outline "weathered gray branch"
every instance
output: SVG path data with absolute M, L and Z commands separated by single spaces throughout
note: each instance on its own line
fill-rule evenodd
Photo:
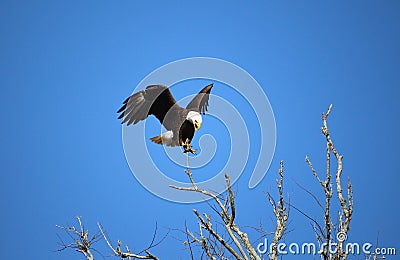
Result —
M 118 247 L 114 248 L 109 240 L 106 235 L 100 223 L 98 223 L 98 227 L 102 235 L 108 246 L 112 251 L 114 255 L 122 258 L 126 258 L 131 259 L 129 258 L 140 259 L 150 259 L 157 260 L 159 259 L 148 250 L 149 248 L 143 251 L 147 254 L 145 255 L 141 255 L 133 253 L 129 250 L 128 246 L 126 246 L 126 252 L 125 252 L 121 250 L 121 245 L 122 243 L 119 239 L 117 242 L 117 246 Z
M 309 158 L 306 155 L 306 161 L 315 177 L 323 188 L 325 195 L 325 211 L 324 215 L 325 229 L 325 233 L 321 232 L 321 234 L 316 233 L 319 242 L 324 236 L 325 246 L 321 256 L 325 259 L 347 259 L 348 253 L 343 248 L 345 239 L 339 239 L 337 236 L 337 251 L 333 253 L 328 250 L 329 246 L 332 242 L 332 228 L 335 226 L 332 224 L 330 208 L 331 204 L 331 199 L 333 195 L 331 176 L 331 151 L 333 154 L 337 162 L 337 167 L 335 175 L 335 181 L 337 196 L 342 210 L 339 213 L 339 232 L 341 233 L 341 237 L 346 238 L 349 230 L 353 211 L 353 197 L 352 186 L 349 179 L 347 187 L 347 201 L 343 194 L 343 191 L 341 181 L 341 177 L 343 170 L 343 156 L 337 151 L 330 135 L 327 120 L 332 108 L 332 103 L 326 113 L 322 113 L 322 121 L 323 125 L 321 129 L 322 133 L 325 137 L 326 141 L 326 177 L 324 181 L 320 179 Z M 316 228 L 314 228 L 315 232 Z
M 335 147 L 329 133 L 329 129 L 327 125 L 327 119 L 329 115 L 332 108 L 332 103 L 329 107 L 327 112 L 322 114 L 323 125 L 322 130 L 327 142 L 327 146 L 329 147 L 329 151 L 332 151 L 337 161 L 337 167 L 335 177 L 337 194 L 341 207 L 342 212 L 340 213 L 341 217 L 339 217 L 339 232 L 343 233 L 347 238 L 347 234 L 350 228 L 350 222 L 352 218 L 353 209 L 353 205 L 352 186 L 349 180 L 347 187 L 348 200 L 347 204 L 346 200 L 343 195 L 343 190 L 341 184 L 341 175 L 343 171 L 343 156 L 339 154 L 339 153 Z M 338 249 L 335 255 L 336 259 L 347 259 L 348 253 L 343 249 L 344 239 L 338 239 Z
M 99 252 L 91 247 L 96 242 L 97 242 L 103 238 L 115 256 L 122 258 L 133 259 L 150 259 L 157 260 L 159 259 L 148 250 L 156 246 L 162 242 L 166 237 L 168 233 L 157 243 L 154 242 L 155 240 L 157 229 L 157 224 L 154 234 L 153 238 L 150 244 L 146 249 L 141 252 L 137 254 L 131 252 L 128 246 L 126 246 L 126 250 L 125 252 L 121 250 L 121 241 L 118 240 L 118 245 L 115 249 L 109 240 L 100 224 L 98 222 L 98 227 L 100 232 L 89 238 L 89 231 L 85 229 L 81 219 L 81 217 L 76 217 L 79 224 L 79 228 L 75 228 L 74 226 L 67 226 L 67 227 L 56 225 L 56 227 L 61 229 L 65 231 L 73 242 L 65 243 L 59 235 L 61 248 L 56 251 L 61 251 L 67 249 L 74 249 L 78 252 L 83 254 L 87 260 L 94 260 L 94 256 L 92 252 L 93 251 Z M 141 254 L 144 252 L 145 254 Z
M 210 218 L 207 214 L 207 220 L 205 220 L 197 210 L 193 210 L 205 230 L 206 230 L 225 248 L 237 259 L 244 259 L 261 260 L 255 248 L 253 247 L 247 234 L 240 229 L 235 222 L 236 211 L 235 200 L 230 181 L 229 175 L 225 175 L 227 187 L 227 199 L 221 199 L 218 195 L 203 189 L 199 188 L 193 178 L 193 176 L 190 170 L 189 161 L 189 157 L 187 154 L 187 170 L 185 171 L 189 178 L 192 185 L 192 187 L 183 187 L 170 185 L 170 187 L 179 190 L 197 192 L 212 198 L 218 206 L 218 214 L 224 223 L 224 227 L 233 243 L 234 247 L 230 244 L 217 232 L 213 229 Z M 198 241 L 202 241 L 199 238 Z
M 276 228 L 272 242 L 271 247 L 272 250 L 269 254 L 269 258 L 272 260 L 278 260 L 278 252 L 277 247 L 278 243 L 281 239 L 286 229 L 288 217 L 288 211 L 285 205 L 284 197 L 283 192 L 283 176 L 284 172 L 283 167 L 283 161 L 280 161 L 280 168 L 278 172 L 280 177 L 279 179 L 276 179 L 277 187 L 278 187 L 279 197 L 278 203 L 275 202 L 272 197 L 268 192 L 267 197 L 270 203 L 273 208 L 274 214 L 276 218 Z
M 68 235 L 74 242 L 67 244 L 59 237 L 60 241 L 61 248 L 57 251 L 61 251 L 70 248 L 74 249 L 78 252 L 83 254 L 87 260 L 95 260 L 91 248 L 92 244 L 98 241 L 100 235 L 96 234 L 89 239 L 89 232 L 85 229 L 83 224 L 81 220 L 81 217 L 77 216 L 76 218 L 79 224 L 79 229 L 74 226 L 62 226 L 56 225 L 56 227 L 65 231 Z

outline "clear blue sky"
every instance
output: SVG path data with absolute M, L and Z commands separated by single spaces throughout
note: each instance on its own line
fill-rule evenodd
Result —
M 169 62 L 195 56 L 215 57 L 232 62 L 249 72 L 260 84 L 268 96 L 275 114 L 278 136 L 275 156 L 268 174 L 256 189 L 247 189 L 249 176 L 244 173 L 237 183 L 239 225 L 257 225 L 262 220 L 267 230 L 272 228 L 271 209 L 264 195 L 268 191 L 275 191 L 275 179 L 280 159 L 285 160 L 286 190 L 294 204 L 322 220 L 320 212 L 311 199 L 292 182 L 297 180 L 318 194 L 323 195 L 303 159 L 307 153 L 321 173 L 324 169 L 324 141 L 320 131 L 320 115 L 331 102 L 334 106 L 329 122 L 334 142 L 344 157 L 344 176 L 350 176 L 354 187 L 355 211 L 349 237 L 351 241 L 375 241 L 379 232 L 379 244 L 383 246 L 398 246 L 400 227 L 396 220 L 400 218 L 397 197 L 399 177 L 398 160 L 400 143 L 397 134 L 399 126 L 400 4 L 396 1 L 281 2 L 258 1 L 253 4 L 204 1 L 200 4 L 171 1 L 35 1 L 2 1 L 0 11 L 0 73 L 2 124 L 0 130 L 1 216 L 0 259 L 14 259 L 16 251 L 29 259 L 83 259 L 74 252 L 53 253 L 57 249 L 56 224 L 74 223 L 75 215 L 82 216 L 90 231 L 96 231 L 96 221 L 102 222 L 114 240 L 120 239 L 134 249 L 142 249 L 151 239 L 156 221 L 162 234 L 169 228 L 183 228 L 185 220 L 195 229 L 196 220 L 191 208 L 207 209 L 206 204 L 184 205 L 165 201 L 149 193 L 132 176 L 124 155 L 121 138 L 121 127 L 115 113 L 124 99 L 149 72 Z M 315 241 L 309 221 L 293 210 L 286 241 Z M 179 233 L 173 233 L 153 252 L 165 259 L 187 259 L 187 253 L 176 237 L 182 238 Z M 170 167 L 171 174 L 183 174 L 182 169 Z M 103 243 L 97 247 L 107 254 Z

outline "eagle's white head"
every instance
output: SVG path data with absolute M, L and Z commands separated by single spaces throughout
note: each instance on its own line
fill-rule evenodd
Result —
M 202 118 L 200 114 L 200 113 L 193 111 L 189 111 L 187 115 L 186 120 L 190 121 L 194 126 L 195 128 L 195 130 L 199 130 L 201 127 L 202 122 Z

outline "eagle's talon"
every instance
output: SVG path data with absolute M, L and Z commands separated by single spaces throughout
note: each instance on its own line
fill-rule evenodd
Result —
M 190 152 L 192 154 L 197 154 L 197 150 L 190 148 L 185 148 L 183 153 L 186 153 Z
M 193 154 L 196 154 L 197 152 L 197 150 L 193 149 L 191 145 L 190 146 L 190 142 L 189 144 L 187 139 L 186 143 L 183 144 L 184 152 L 182 153 L 187 153 L 189 152 Z

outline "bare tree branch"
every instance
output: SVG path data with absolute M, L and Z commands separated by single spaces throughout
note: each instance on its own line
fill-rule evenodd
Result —
M 231 247 L 229 243 L 216 232 L 212 227 L 212 225 L 210 221 L 208 219 L 207 221 L 202 217 L 198 211 L 194 209 L 193 211 L 200 221 L 201 225 L 202 223 L 202 228 L 204 228 L 224 246 L 236 259 L 242 259 L 242 257 Z
M 325 259 L 347 259 L 348 252 L 343 249 L 343 244 L 347 235 L 350 228 L 350 222 L 352 217 L 353 207 L 353 197 L 352 186 L 349 179 L 347 187 L 347 195 L 348 203 L 344 197 L 341 182 L 341 176 L 343 169 L 342 154 L 341 156 L 335 147 L 330 135 L 327 120 L 332 108 L 332 103 L 326 113 L 322 113 L 322 121 L 323 125 L 321 129 L 322 133 L 325 137 L 326 141 L 326 177 L 324 181 L 320 179 L 308 156 L 305 159 L 313 174 L 322 187 L 325 193 L 325 205 L 324 218 L 325 232 L 322 232 L 320 227 L 319 229 L 320 235 L 317 231 L 316 226 L 320 226 L 314 221 L 316 225 L 313 226 L 315 232 L 317 236 L 318 241 L 321 242 L 323 237 L 325 241 L 323 251 L 320 255 Z M 333 184 L 331 180 L 331 152 L 332 152 L 337 162 L 337 167 L 335 175 L 335 181 L 337 196 L 341 207 L 341 211 L 339 211 L 339 230 L 337 233 L 338 249 L 335 253 L 329 252 L 329 245 L 332 244 L 332 229 L 337 230 L 335 225 L 333 224 L 330 210 L 333 193 Z
M 77 216 L 76 218 L 79 224 L 79 229 L 74 226 L 62 226 L 56 225 L 57 228 L 64 230 L 71 239 L 71 240 L 75 242 L 66 243 L 62 240 L 61 236 L 57 235 L 60 241 L 61 248 L 57 251 L 62 251 L 70 248 L 75 250 L 83 254 L 87 260 L 95 260 L 92 251 L 92 245 L 96 242 L 101 238 L 99 234 L 96 234 L 89 239 L 89 231 L 85 229 L 83 224 L 81 220 L 81 217 Z
M 199 188 L 194 181 L 193 176 L 190 170 L 189 157 L 187 154 L 187 169 L 185 172 L 188 176 L 193 187 L 183 187 L 170 185 L 170 187 L 179 190 L 196 192 L 208 196 L 214 200 L 218 206 L 218 208 L 213 210 L 217 212 L 224 224 L 225 229 L 237 250 L 225 239 L 212 227 L 211 218 L 209 215 L 205 215 L 206 219 L 195 209 L 194 212 L 205 230 L 206 230 L 226 249 L 237 259 L 257 259 L 255 260 L 261 259 L 252 245 L 247 234 L 240 229 L 235 222 L 236 211 L 235 200 L 230 181 L 229 175 L 225 174 L 225 178 L 227 186 L 227 198 L 222 199 L 217 195 L 209 191 Z
M 269 258 L 273 260 L 278 260 L 278 252 L 277 247 L 278 243 L 281 239 L 286 229 L 288 217 L 288 212 L 286 208 L 283 193 L 283 172 L 284 174 L 283 167 L 283 161 L 280 161 L 280 168 L 278 172 L 280 177 L 279 179 L 276 179 L 277 187 L 278 187 L 279 197 L 278 203 L 275 202 L 271 195 L 267 192 L 267 197 L 270 203 L 273 208 L 274 214 L 276 218 L 276 228 L 272 242 L 271 247 L 272 250 L 269 254 Z
M 332 196 L 332 188 L 330 171 L 331 170 L 327 169 L 326 174 L 326 179 L 323 181 L 319 178 L 317 173 L 312 164 L 308 156 L 306 156 L 305 160 L 309 166 L 314 176 L 318 181 L 322 187 L 325 193 L 325 205 L 324 216 L 325 228 L 325 232 L 321 232 L 321 234 L 320 235 L 324 237 L 325 241 L 325 245 L 323 249 L 323 253 L 322 254 L 324 259 L 329 259 L 329 251 L 328 253 L 329 246 L 331 239 L 332 228 L 332 224 L 330 216 L 330 203 Z M 330 157 L 329 146 L 327 146 L 327 168 L 330 168 Z M 319 237 L 318 233 L 316 237 Z
M 322 204 L 319 200 L 316 195 L 315 195 L 310 191 L 298 182 L 295 180 L 292 181 L 300 188 L 311 196 L 316 202 L 323 211 L 324 209 L 324 208 Z
M 159 259 L 148 250 L 152 247 L 152 246 L 154 239 L 153 240 L 150 245 L 147 249 L 143 250 L 146 254 L 146 255 L 135 254 L 130 251 L 127 245 L 126 248 L 126 252 L 125 252 L 121 250 L 121 245 L 122 243 L 119 239 L 117 242 L 117 246 L 115 249 L 112 245 L 102 227 L 100 223 L 98 223 L 98 227 L 101 233 L 109 248 L 111 249 L 115 256 L 118 256 L 122 258 L 126 258 L 131 259 L 129 258 L 138 259 L 150 259 L 157 260 Z
M 327 148 L 328 152 L 327 159 L 327 175 L 330 170 L 330 151 L 332 151 L 337 161 L 337 167 L 335 177 L 336 186 L 337 194 L 341 207 L 341 211 L 339 219 L 339 225 L 340 231 L 346 238 L 348 232 L 350 228 L 350 222 L 352 218 L 353 208 L 353 203 L 352 186 L 349 180 L 347 187 L 347 196 L 349 201 L 347 202 L 343 195 L 343 190 L 341 184 L 341 176 L 343 169 L 343 161 L 342 163 L 343 156 L 339 154 L 339 153 L 335 147 L 333 142 L 329 133 L 329 129 L 327 125 L 327 119 L 330 113 L 332 108 L 332 103 L 328 108 L 327 112 L 322 114 L 322 119 L 323 123 L 322 132 L 326 139 L 327 143 Z M 335 256 L 342 259 L 347 259 L 348 252 L 344 251 L 343 248 L 344 239 L 338 239 L 338 250 Z

